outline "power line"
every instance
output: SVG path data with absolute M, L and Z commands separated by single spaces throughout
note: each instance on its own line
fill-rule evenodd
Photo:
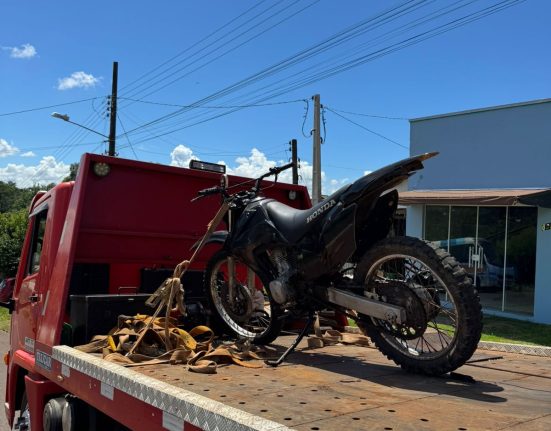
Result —
M 314 2 L 289 15 L 272 25 L 235 46 L 227 50 L 190 71 L 187 72 L 164 85 L 142 96 L 146 97 L 165 88 L 170 85 L 199 70 L 220 58 L 227 55 L 244 45 L 264 34 L 275 27 L 308 9 L 321 0 L 315 0 Z M 159 84 L 169 78 L 175 75 L 205 58 L 228 45 L 256 28 L 295 5 L 304 0 L 296 0 L 291 4 L 286 6 L 258 23 L 256 23 L 228 41 L 206 53 L 155 83 L 139 91 L 143 92 Z M 238 27 L 225 35 L 219 38 L 208 46 L 209 47 L 223 38 L 241 28 L 242 27 Z M 281 2 L 278 2 L 251 19 L 252 21 L 274 7 Z M 190 58 L 204 50 L 204 47 L 190 56 Z M 176 64 L 182 64 L 183 60 Z
M 302 87 L 326 78 L 340 72 L 345 71 L 343 70 L 341 71 L 337 70 L 330 69 L 323 71 L 316 74 L 311 74 L 307 77 L 300 80 L 295 80 L 295 81 L 280 87 L 277 89 L 272 90 L 272 94 L 271 94 L 261 99 L 255 99 L 256 103 L 260 100 L 266 100 L 272 98 L 290 91 L 295 90 Z M 385 18 L 386 21 L 390 18 L 395 18 L 396 14 L 401 16 L 405 14 L 408 10 L 406 9 L 398 10 L 398 11 L 394 16 L 386 17 Z M 171 131 L 170 133 L 190 127 L 193 125 L 199 124 L 204 122 L 207 120 L 203 120 Z M 164 118 L 160 118 L 164 121 L 170 118 L 181 114 L 182 112 L 177 111 L 174 113 L 169 114 Z M 414 10 L 422 7 L 422 3 L 417 3 L 409 6 L 410 10 Z M 374 23 L 372 27 L 377 27 L 387 22 L 383 20 L 384 21 L 379 21 Z M 236 112 L 233 110 L 221 115 L 216 115 L 210 119 L 218 118 L 223 115 L 226 115 L 232 112 Z M 347 70 L 352 67 L 355 67 L 355 65 L 349 65 L 345 63 L 345 66 L 349 66 L 345 70 Z M 438 10 L 440 11 L 432 12 L 428 15 L 429 17 L 442 10 L 442 9 Z M 273 83 L 262 88 L 268 88 L 278 83 Z M 149 123 L 147 124 L 153 124 L 160 121 L 159 119 Z M 288 77 L 278 81 L 282 82 L 289 79 Z M 374 53 L 371 53 L 371 55 L 378 54 L 379 51 L 375 51 Z M 312 69 L 310 68 L 303 70 L 305 71 L 309 71 Z M 324 76 L 322 75 L 328 73 L 329 71 L 330 75 Z M 420 21 L 419 18 L 412 22 Z M 435 19 L 434 15 L 431 19 Z M 280 92 L 273 93 L 278 90 Z M 163 133 L 162 135 L 166 135 L 167 133 Z M 446 11 L 447 14 L 451 11 Z M 401 28 L 396 29 L 401 31 Z M 260 91 L 257 90 L 252 93 Z M 197 101 L 195 105 L 199 104 Z M 339 65 L 340 68 L 343 65 Z M 132 131 L 128 132 L 132 134 Z M 377 59 L 380 55 L 376 57 Z M 342 43 L 342 40 L 339 42 Z M 326 50 L 326 48 L 322 50 Z M 441 16 L 442 14 L 438 15 Z M 293 75 L 296 76 L 296 74 Z M 412 2 L 407 2 L 410 3 Z M 392 30 L 395 31 L 397 30 Z M 197 117 L 199 116 L 194 116 Z
M 385 140 L 403 148 L 407 150 L 410 148 L 393 140 L 385 136 L 366 127 L 336 112 L 329 108 L 325 108 L 329 111 L 349 122 L 375 135 L 380 137 Z
M 125 135 L 128 145 L 131 149 L 137 161 L 139 159 L 129 138 L 128 135 Z M 124 125 L 121 120 L 119 115 L 117 113 L 117 119 L 119 122 L 124 132 L 126 132 Z
M 295 103 L 299 102 L 303 102 L 307 99 L 299 99 L 284 101 L 265 103 L 252 104 L 238 105 L 222 105 L 218 106 L 202 105 L 201 106 L 189 105 L 172 104 L 168 103 L 158 102 L 141 100 L 124 97 L 117 98 L 121 100 L 127 100 L 147 104 L 158 105 L 163 106 L 184 108 L 195 109 L 217 109 L 240 108 L 263 107 L 279 105 Z
M 51 156 L 56 160 L 61 160 L 67 155 L 68 155 L 75 145 L 79 144 L 82 139 L 86 136 L 88 132 L 81 128 L 76 128 Z M 96 110 L 92 111 L 82 124 L 85 126 L 91 128 L 96 128 L 100 121 L 105 119 Z M 41 165 L 23 184 L 23 186 L 30 186 L 33 184 L 33 180 L 43 174 L 49 167 L 45 165 Z M 96 114 L 96 117 L 94 121 L 94 114 Z
M 338 46 L 352 36 L 357 36 L 359 31 L 366 32 L 370 25 L 380 19 L 391 19 L 395 13 L 410 3 L 414 3 L 414 0 L 410 0 L 405 3 L 387 10 L 374 16 L 361 21 L 361 22 L 349 27 L 322 41 L 308 48 L 301 50 L 296 54 L 274 64 L 229 86 L 193 103 L 192 106 L 199 106 L 226 95 L 239 90 L 256 82 L 288 68 L 315 55 L 321 51 L 327 50 L 331 46 Z M 187 108 L 183 108 L 172 113 L 164 115 L 143 125 L 149 126 L 172 118 L 185 112 Z M 416 6 L 421 2 L 417 1 L 413 6 L 406 6 L 409 8 Z M 131 133 L 138 129 L 133 129 L 127 133 Z M 427 0 L 423 0 L 422 3 Z
M 408 118 L 402 117 L 395 117 L 379 115 L 371 114 L 360 113 L 342 110 L 336 109 L 337 108 L 332 108 L 333 113 L 334 112 L 338 112 L 346 114 L 361 116 L 365 117 L 374 118 L 393 120 L 409 120 Z M 328 110 L 330 108 L 325 105 L 325 106 Z
M 159 65 L 130 83 L 122 87 L 121 90 L 124 90 L 143 79 L 174 60 L 183 55 L 210 38 L 210 37 L 214 35 L 246 15 L 251 11 L 258 7 L 267 0 L 261 0 L 248 9 L 243 12 L 226 23 L 197 42 L 185 49 L 168 60 Z M 154 76 L 151 80 L 161 75 L 166 72 L 162 72 Z M 173 66 L 172 66 L 166 70 L 170 70 Z M 134 88 L 139 88 L 139 86 Z
M 76 104 L 88 101 L 92 101 L 100 98 L 102 97 L 93 97 L 95 98 L 91 98 L 85 99 L 69 102 L 41 107 L 25 109 L 25 110 L 16 111 L 5 113 L 0 114 L 0 118 L 2 116 L 8 116 L 26 113 L 31 112 L 48 109 L 69 105 Z
M 260 99 L 255 100 L 266 100 L 303 87 L 327 78 L 336 74 L 357 66 L 366 62 L 371 61 L 398 50 L 402 49 L 453 29 L 502 10 L 515 4 L 516 2 L 505 1 L 494 5 L 481 11 L 476 12 L 438 27 L 431 29 L 430 32 L 426 32 L 400 42 L 367 55 L 372 58 L 364 58 L 362 62 L 357 64 L 347 65 L 346 69 L 338 70 L 329 69 L 309 76 L 285 85 L 273 90 L 272 93 Z M 423 36 L 423 38 L 418 40 L 409 40 Z M 273 83 L 264 87 L 264 89 L 274 85 Z M 284 78 L 278 82 L 283 82 L 289 78 Z M 312 68 L 308 68 L 303 71 L 308 71 Z M 443 28 L 441 27 L 449 26 L 449 28 Z M 294 76 L 298 75 L 295 72 Z

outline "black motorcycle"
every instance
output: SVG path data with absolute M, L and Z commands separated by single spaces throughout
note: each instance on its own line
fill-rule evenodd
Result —
M 269 344 L 278 336 L 287 317 L 309 316 L 308 322 L 295 342 L 279 360 L 269 364 L 278 365 L 307 332 L 317 311 L 329 309 L 343 313 L 367 334 L 382 353 L 408 371 L 436 375 L 452 371 L 465 363 L 476 349 L 482 331 L 482 317 L 478 294 L 466 272 L 447 252 L 419 239 L 392 236 L 393 217 L 398 203 L 398 193 L 393 188 L 423 166 L 422 162 L 438 153 L 432 153 L 406 159 L 373 172 L 342 188 L 311 208 L 299 210 L 260 195 L 262 180 L 270 176 L 276 177 L 293 164 L 273 168 L 256 180 L 251 188 L 231 194 L 226 180 L 219 186 L 200 191 L 196 199 L 214 194 L 222 195 L 222 205 L 198 248 L 209 243 L 219 243 L 222 248 L 211 257 L 205 272 L 205 287 L 215 320 L 222 324 L 225 331 L 258 344 Z M 212 232 L 222 220 L 226 221 L 228 231 Z

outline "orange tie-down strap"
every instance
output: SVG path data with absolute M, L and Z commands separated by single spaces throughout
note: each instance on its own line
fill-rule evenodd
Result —
M 320 325 L 320 318 L 318 314 L 314 323 L 314 329 L 315 335 L 308 338 L 308 346 L 311 348 L 320 348 L 328 345 L 341 344 L 347 344 L 368 347 L 371 345 L 369 337 L 359 334 L 348 333 L 346 332 L 343 333 L 337 330 L 329 329 L 323 331 Z
M 88 353 L 101 353 L 104 359 L 128 367 L 168 363 L 185 365 L 189 371 L 201 373 L 216 373 L 217 364 L 227 364 L 231 363 L 250 368 L 261 368 L 263 364 L 254 361 L 267 359 L 265 349 L 245 343 L 236 343 L 229 345 L 213 346 L 214 334 L 212 330 L 205 326 L 197 326 L 188 332 L 177 327 L 175 319 L 155 318 L 145 315 L 137 315 L 132 317 L 126 316 L 120 316 L 118 326 L 107 335 L 95 336 L 89 344 L 74 347 L 75 349 Z M 165 339 L 167 326 L 170 339 L 168 344 Z M 166 345 L 175 346 L 170 350 L 166 350 Z M 133 346 L 138 341 L 139 345 Z

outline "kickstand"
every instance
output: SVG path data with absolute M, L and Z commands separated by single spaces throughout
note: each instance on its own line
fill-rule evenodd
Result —
M 315 313 L 311 312 L 306 323 L 304 327 L 299 334 L 292 344 L 281 356 L 281 357 L 276 360 L 266 360 L 265 363 L 270 366 L 276 367 L 282 363 L 290 353 L 292 353 L 310 329 L 315 319 Z

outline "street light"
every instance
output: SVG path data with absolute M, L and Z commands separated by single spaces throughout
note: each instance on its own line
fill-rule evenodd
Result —
M 65 121 L 69 121 L 69 116 L 66 114 L 61 114 L 57 112 L 53 112 L 51 115 L 52 117 L 64 120 Z
M 115 156 L 114 147 L 115 140 L 114 136 L 108 136 L 97 131 L 87 127 L 83 125 L 70 120 L 69 115 L 65 114 L 61 114 L 57 112 L 54 112 L 50 115 L 54 118 L 60 119 L 64 121 L 75 125 L 105 138 L 109 144 L 109 156 Z
M 60 119 L 66 122 L 68 122 L 82 128 L 101 136 L 109 140 L 108 136 L 96 131 L 78 123 L 71 121 L 69 115 L 65 114 L 61 114 L 57 112 L 54 112 L 50 115 L 54 118 Z

